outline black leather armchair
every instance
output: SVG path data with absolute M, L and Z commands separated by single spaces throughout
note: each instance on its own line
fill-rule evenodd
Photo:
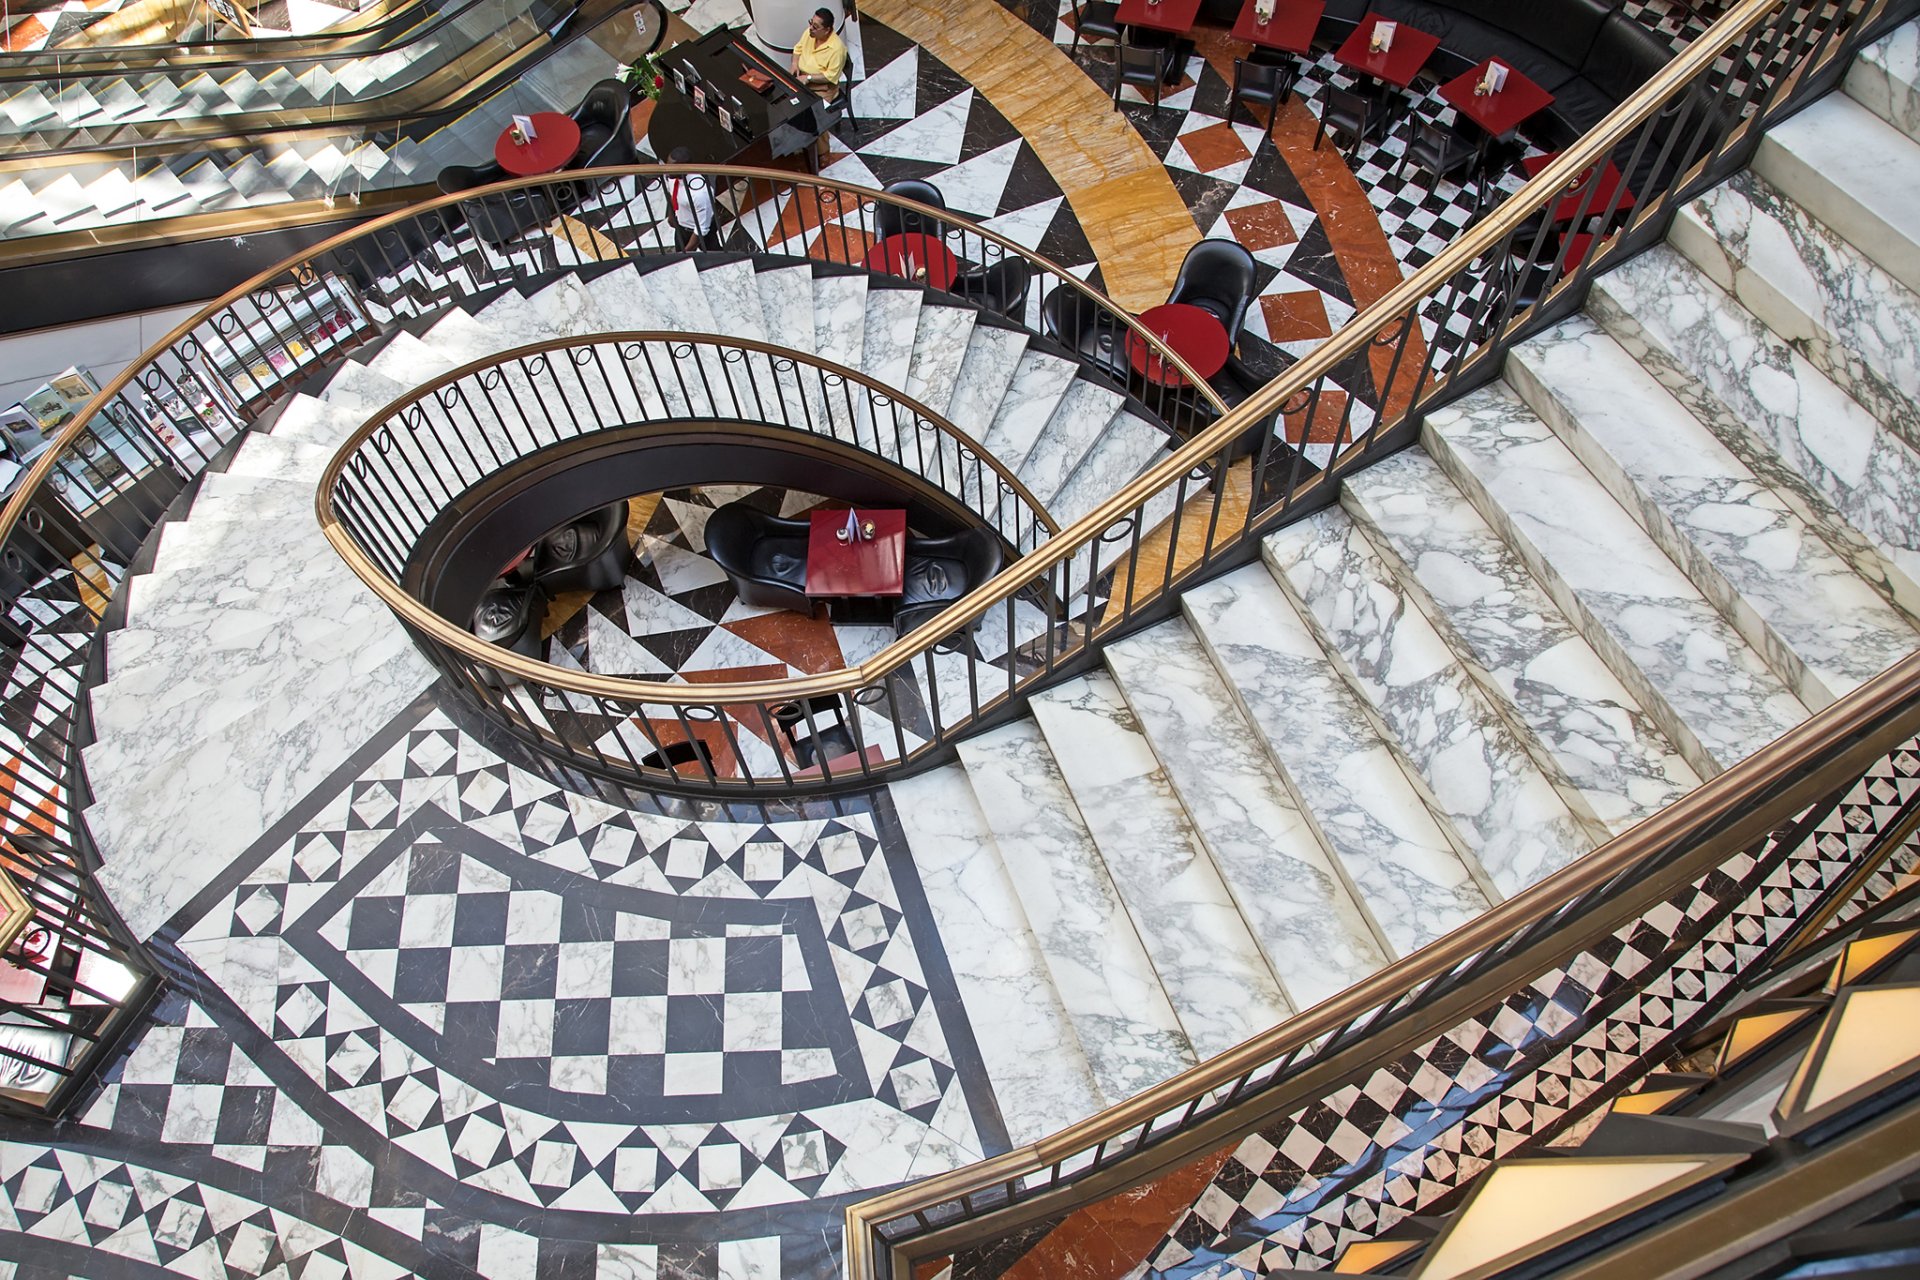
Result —
M 956 276 L 950 291 L 969 300 L 984 309 L 1018 320 L 1022 320 L 1032 277 L 1031 266 L 1024 258 L 1010 257 L 992 265 Z
M 883 203 L 876 207 L 876 232 L 879 237 L 903 233 L 921 233 L 936 236 L 944 236 L 945 224 L 922 214 Z M 889 184 L 883 188 L 884 192 L 942 209 L 947 208 L 943 195 L 937 187 L 926 181 L 907 179 Z
M 814 602 L 805 594 L 809 530 L 809 522 L 779 518 L 739 502 L 720 507 L 707 521 L 704 537 L 706 553 L 727 573 L 741 602 L 757 607 L 786 609 L 811 614 Z
M 546 225 L 578 206 L 579 196 L 569 185 L 495 193 L 460 202 L 456 207 L 479 239 L 498 248 Z M 435 180 L 441 193 L 457 194 L 511 178 L 495 161 L 479 166 L 450 165 L 440 171 Z
M 624 499 L 604 507 L 544 537 L 535 549 L 534 581 L 551 593 L 576 590 L 598 591 L 620 586 L 633 556 L 627 533 L 629 503 Z
M 993 534 L 983 529 L 970 529 L 942 538 L 910 538 L 906 539 L 903 592 L 895 620 L 896 636 L 904 635 L 998 573 L 1003 561 L 1000 545 Z
M 480 640 L 499 645 L 525 657 L 538 659 L 541 655 L 541 626 L 548 597 L 540 585 L 510 576 L 495 580 L 476 605 L 469 628 Z M 492 668 L 484 668 L 481 676 L 491 687 L 503 687 L 518 681 Z
M 1124 345 L 1123 326 L 1105 309 L 1070 287 L 1057 287 L 1042 299 L 1041 320 L 1043 332 L 1076 351 L 1081 358 L 1110 374 L 1123 383 L 1127 380 L 1130 368 Z
M 628 119 L 629 97 L 626 87 L 618 80 L 608 79 L 594 84 L 571 115 L 580 128 L 581 140 L 568 169 L 632 164 L 637 162 L 638 156 Z
M 1247 311 L 1256 292 L 1256 267 L 1251 253 L 1236 242 L 1219 239 L 1203 239 L 1188 250 L 1167 301 L 1197 306 L 1214 315 L 1226 331 L 1230 348 L 1238 343 Z

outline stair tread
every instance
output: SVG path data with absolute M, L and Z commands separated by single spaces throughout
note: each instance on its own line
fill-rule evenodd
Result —
M 954 387 L 976 322 L 976 313 L 967 308 L 954 306 L 928 306 L 923 308 L 916 333 L 904 390 L 936 413 L 944 415 L 950 404 Z
M 1755 170 L 1912 288 L 1920 289 L 1920 207 L 1911 197 L 1920 180 L 1920 145 L 1844 93 L 1823 97 L 1765 134 L 1752 164 Z
M 1190 1044 L 1201 1058 L 1211 1057 L 1283 1021 L 1293 1011 L 1141 730 L 1110 675 L 1095 673 L 1036 695 L 1030 709 Z
M 769 341 L 769 333 L 761 306 L 752 262 L 744 260 L 712 265 L 701 271 L 700 278 L 709 309 L 714 318 L 715 332 L 757 341 Z
M 1846 94 L 1909 136 L 1920 140 L 1920 21 L 1908 21 L 1860 51 L 1845 79 Z
M 1596 281 L 1590 312 L 1688 409 L 1759 475 L 1795 504 L 1856 569 L 1912 609 L 1920 609 L 1920 513 L 1910 496 L 1920 490 L 1920 457 L 1762 323 L 1671 249 L 1661 245 Z
M 766 331 L 780 335 L 781 343 L 811 354 L 816 348 L 813 313 L 813 279 L 809 267 L 791 266 L 759 271 L 754 280 Z
M 863 349 L 866 327 L 866 281 L 862 276 L 822 276 L 814 281 L 814 325 L 818 354 L 824 359 L 855 368 L 864 368 Z
M 1227 676 L 1293 793 L 1395 958 L 1404 956 L 1487 910 L 1488 898 L 1419 795 L 1353 693 L 1336 676 L 1308 628 L 1263 565 L 1253 564 L 1187 592 L 1190 615 L 1216 666 Z
M 1122 412 L 1125 398 L 1110 387 L 1083 376 L 1069 383 L 1043 432 L 1027 452 L 1017 474 L 1043 506 L 1047 506 Z
M 1168 450 L 1169 437 L 1158 428 L 1130 412 L 1121 411 L 1089 449 L 1056 494 L 1042 496 L 1055 518 L 1063 527 L 1087 514 Z M 1168 494 L 1148 509 L 1160 511 L 1160 519 L 1170 512 L 1174 499 Z M 1149 528 L 1158 521 L 1149 518 Z
M 1550 778 L 1420 610 L 1413 608 L 1362 530 L 1339 508 L 1330 508 L 1267 537 L 1262 550 L 1274 575 L 1323 644 L 1335 655 L 1349 682 L 1386 729 L 1436 811 L 1502 896 L 1512 896 L 1602 843 L 1606 833 L 1594 814 L 1570 812 L 1566 796 L 1578 794 L 1564 778 Z
M 905 385 L 923 299 L 917 290 L 869 287 L 866 296 L 861 363 L 856 367 L 884 387 L 900 387 Z
M 1101 1096 L 1110 1103 L 1134 1095 L 1192 1065 L 1194 1058 L 1166 995 L 1037 726 L 1024 719 L 960 742 L 958 750 L 1009 875 L 1016 889 Z
M 949 404 L 947 416 L 958 427 L 978 442 L 986 436 L 1018 368 L 1027 341 L 1024 335 L 1010 330 L 976 323 Z
M 1371 974 L 1386 964 L 1384 948 L 1295 801 L 1278 777 L 1262 743 L 1186 621 L 1174 619 L 1106 648 L 1104 658 L 1226 887 L 1295 1010 L 1308 1008 Z
M 981 442 L 986 451 L 1017 473 L 1023 469 L 1026 459 L 1048 427 L 1049 422 L 1079 370 L 1079 364 L 1030 347 L 1024 350 L 1005 394 Z
M 1483 521 L 1426 453 L 1412 448 L 1350 476 L 1343 484 L 1342 501 L 1453 643 L 1455 650 L 1505 696 L 1512 714 L 1542 744 L 1607 829 L 1616 834 L 1676 800 L 1699 784 L 1699 776 L 1663 735 L 1658 725 L 1541 588 L 1519 556 Z
M 1873 678 L 1917 646 L 1913 627 L 1612 338 L 1586 317 L 1575 317 L 1517 348 L 1509 357 L 1508 380 L 1608 490 L 1810 707 L 1819 708 Z
M 1428 450 L 1527 563 L 1562 609 L 1650 710 L 1657 700 L 1668 712 L 1661 725 L 1699 773 L 1713 774 L 1750 755 L 1805 717 L 1805 708 L 1698 591 L 1512 391 L 1497 385 L 1479 390 L 1429 416 L 1423 432 Z
M 1920 447 L 1920 297 L 1751 171 L 1743 171 L 1685 206 L 1675 224 L 1670 241 L 1719 287 L 1739 301 L 1858 403 L 1912 446 Z
M 963 767 L 951 765 L 889 784 L 894 806 L 938 930 L 941 946 L 972 1024 L 993 1031 L 975 1038 L 1011 1142 L 1033 1142 L 1117 1099 L 1101 1098 L 1073 1028 L 1047 976 L 1046 962 L 997 851 Z

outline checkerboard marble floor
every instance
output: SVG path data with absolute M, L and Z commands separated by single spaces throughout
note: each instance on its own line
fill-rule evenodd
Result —
M 77 1120 L 54 1136 L 19 1122 L 0 1123 L 0 1254 L 15 1275 L 631 1277 L 818 1276 L 837 1269 L 838 1214 L 859 1193 L 973 1161 L 1008 1144 L 925 901 L 884 795 L 767 812 L 586 799 L 515 767 L 432 708 L 430 697 L 409 710 L 155 937 L 172 986 L 158 1017 Z

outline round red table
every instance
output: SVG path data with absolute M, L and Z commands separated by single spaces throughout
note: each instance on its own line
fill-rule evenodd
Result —
M 938 236 L 915 232 L 888 235 L 875 243 L 864 258 L 867 269 L 897 275 L 939 289 L 949 289 L 958 273 L 959 261 Z
M 573 158 L 580 141 L 580 127 L 570 116 L 556 112 L 538 112 L 531 117 L 536 135 L 518 145 L 511 138 L 512 124 L 503 130 L 496 142 L 494 159 L 509 173 L 518 177 L 530 177 L 559 171 Z
M 1217 318 L 1202 308 L 1190 304 L 1170 303 L 1148 309 L 1136 318 L 1142 326 L 1162 339 L 1203 378 L 1210 377 L 1223 367 L 1230 351 L 1227 334 Z M 1174 386 L 1185 385 L 1187 379 L 1173 366 L 1165 362 L 1131 331 L 1127 343 L 1129 361 L 1135 371 L 1161 385 Z

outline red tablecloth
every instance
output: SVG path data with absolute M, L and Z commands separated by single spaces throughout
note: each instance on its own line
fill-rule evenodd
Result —
M 1335 53 L 1336 60 L 1347 67 L 1403 88 L 1409 86 L 1426 61 L 1440 45 L 1440 38 L 1400 22 L 1396 30 L 1391 48 L 1384 52 L 1374 52 L 1370 47 L 1374 24 L 1387 19 L 1370 12 Z
M 1507 137 L 1524 121 L 1553 102 L 1555 97 L 1511 66 L 1507 67 L 1506 79 L 1501 89 L 1491 94 L 1475 96 L 1474 87 L 1486 74 L 1491 58 L 1441 86 L 1439 95 L 1461 114 L 1496 139 Z
M 1156 5 L 1143 0 L 1122 0 L 1118 12 L 1118 19 L 1121 25 L 1143 27 L 1177 34 L 1191 31 L 1199 10 L 1201 0 L 1160 0 Z
M 1254 0 L 1245 0 L 1232 32 L 1234 37 L 1257 45 L 1303 55 L 1310 51 L 1312 39 L 1325 7 L 1323 0 L 1275 0 L 1273 17 L 1263 26 L 1256 20 Z
M 571 159 L 579 147 L 580 127 L 570 116 L 555 112 L 538 112 L 531 117 L 535 127 L 535 135 L 523 144 L 516 144 L 511 137 L 512 123 L 503 129 L 496 142 L 495 160 L 509 173 L 522 178 L 560 171 Z
M 864 258 L 868 270 L 884 272 L 919 282 L 938 289 L 949 289 L 958 273 L 959 261 L 940 237 L 918 232 L 891 234 L 874 243 Z
M 897 509 L 857 510 L 856 520 L 875 524 L 875 537 L 870 541 L 839 542 L 835 532 L 846 527 L 847 509 L 817 510 L 810 514 L 806 595 L 816 597 L 883 596 L 903 593 L 906 511 Z
M 1636 200 L 1630 189 L 1624 187 L 1624 177 L 1612 161 L 1607 160 L 1595 190 L 1589 200 L 1584 189 L 1591 179 L 1592 166 L 1583 171 L 1567 188 L 1568 194 L 1562 197 L 1553 208 L 1553 220 L 1557 222 L 1570 220 L 1578 215 L 1584 201 L 1589 215 L 1604 215 L 1612 205 L 1618 192 L 1618 212 L 1634 208 Z M 1553 153 L 1527 157 L 1522 160 L 1523 169 L 1529 178 L 1535 177 L 1560 155 L 1559 151 Z
M 1225 364 L 1230 348 L 1226 332 L 1218 320 L 1204 309 L 1189 304 L 1171 303 L 1150 308 L 1137 317 L 1142 326 L 1161 338 L 1203 378 L 1212 376 Z M 1166 363 L 1135 335 L 1129 332 L 1127 346 L 1129 359 L 1135 371 L 1161 385 L 1174 386 L 1185 385 L 1186 379 L 1171 365 Z

